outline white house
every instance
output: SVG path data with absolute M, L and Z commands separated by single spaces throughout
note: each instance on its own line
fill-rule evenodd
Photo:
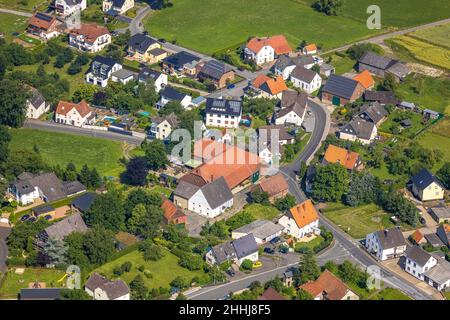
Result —
M 85 290 L 87 294 L 91 296 L 95 300 L 130 300 L 130 291 L 128 287 L 124 281 L 120 280 L 110 281 L 105 278 L 97 273 L 93 273 L 86 282 L 85 286 Z
M 274 121 L 276 125 L 293 125 L 299 127 L 301 126 L 305 117 L 307 108 L 308 98 L 307 94 L 303 92 L 299 93 L 295 91 L 285 91 L 282 96 L 281 103 L 281 109 L 274 113 Z
M 296 238 L 300 239 L 311 234 L 320 234 L 319 223 L 319 217 L 317 211 L 314 206 L 311 200 L 309 199 L 292 208 L 284 215 L 277 222 L 284 227 L 284 232 Z
M 283 55 L 278 58 L 273 67 L 274 74 L 278 76 L 282 76 L 284 80 L 288 80 L 290 77 L 293 70 L 297 67 L 302 67 L 307 69 L 311 69 L 316 63 L 314 57 L 309 55 L 305 55 L 294 57 L 290 57 L 287 55 Z
M 271 165 L 277 165 L 280 163 L 282 155 L 282 147 L 278 145 L 278 148 L 273 147 L 272 149 L 272 143 L 268 143 L 264 145 L 259 147 L 258 151 L 258 155 L 266 164 Z
M 50 105 L 46 104 L 46 102 L 44 98 L 40 92 L 36 89 L 31 87 L 30 92 L 30 96 L 27 100 L 27 106 L 26 117 L 32 119 L 38 119 L 50 109 Z
M 241 265 L 244 260 L 250 260 L 254 262 L 258 261 L 259 257 L 258 250 L 258 246 L 254 237 L 251 233 L 230 242 L 226 242 L 218 245 L 210 249 L 207 253 L 205 257 L 207 263 L 213 265 L 219 265 L 225 262 L 229 262 Z
M 122 65 L 118 63 L 113 59 L 107 58 L 100 56 L 96 56 L 92 62 L 89 70 L 86 74 L 86 82 L 91 84 L 98 85 L 102 87 L 106 87 L 111 76 L 115 72 L 122 69 Z
M 363 144 L 369 144 L 374 141 L 377 135 L 377 128 L 375 124 L 358 118 L 355 118 L 342 128 L 339 132 L 339 138 L 344 140 L 357 141 Z
M 407 272 L 419 279 L 424 281 L 424 273 L 432 268 L 437 264 L 437 260 L 433 256 L 422 249 L 418 246 L 413 246 L 406 250 L 405 257 L 406 259 L 404 268 L 406 272 Z
M 81 127 L 84 125 L 89 125 L 93 123 L 95 119 L 95 115 L 92 113 L 91 109 L 87 103 L 83 100 L 77 104 L 69 102 L 63 101 L 59 101 L 55 113 L 55 120 L 57 123 Z
M 55 13 L 64 17 L 69 16 L 76 12 L 80 12 L 86 9 L 87 5 L 87 0 L 55 0 L 54 3 Z
M 249 41 L 244 49 L 244 56 L 247 61 L 254 61 L 258 65 L 260 65 L 274 61 L 278 56 L 285 54 L 289 54 L 292 50 L 289 45 L 286 39 L 283 35 L 277 35 L 267 38 L 253 38 Z
M 430 171 L 426 169 L 422 169 L 411 179 L 412 183 L 412 191 L 415 196 L 422 201 L 440 200 L 444 198 L 445 189 L 443 185 Z
M 94 53 L 102 50 L 111 43 L 112 38 L 110 33 L 106 27 L 101 26 L 94 24 L 82 24 L 80 28 L 72 29 L 69 34 L 69 45 L 77 49 L 85 52 Z
M 296 87 L 310 94 L 320 89 L 322 84 L 322 80 L 321 76 L 317 73 L 304 67 L 299 66 L 294 68 L 294 69 L 291 73 L 290 79 L 294 87 Z
M 178 126 L 178 121 L 177 116 L 173 113 L 172 113 L 167 116 L 163 118 L 157 117 L 153 118 L 151 127 L 149 131 L 149 135 L 151 139 L 152 138 L 163 140 L 167 139 L 175 128 Z
M 220 176 L 220 178 L 204 185 L 196 191 L 192 197 L 188 201 L 188 210 L 199 214 L 208 218 L 214 218 L 221 214 L 233 206 L 233 196 L 224 178 Z
M 232 100 L 211 98 L 207 98 L 205 111 L 206 117 L 206 126 L 218 127 L 227 128 L 238 128 L 242 117 L 242 101 L 236 100 Z
M 306 55 L 316 55 L 318 53 L 318 49 L 316 45 L 314 43 L 312 44 L 307 45 L 302 49 L 302 53 Z
M 127 84 L 128 82 L 136 80 L 138 75 L 136 72 L 126 69 L 123 68 L 116 71 L 111 74 L 111 81 L 114 82 L 118 82 L 123 84 Z
M 249 224 L 243 226 L 239 228 L 232 231 L 232 239 L 238 239 L 248 235 L 249 234 L 253 234 L 254 237 L 257 244 L 262 244 L 266 243 L 270 241 L 276 237 L 280 236 L 284 228 L 284 227 L 279 224 L 276 224 L 270 221 L 264 220 L 256 220 Z
M 103 12 L 105 12 L 109 14 L 114 16 L 123 14 L 127 11 L 134 7 L 134 0 L 103 0 L 102 7 Z
M 180 92 L 173 88 L 168 86 L 167 85 L 161 93 L 160 100 L 156 103 L 156 107 L 158 110 L 163 107 L 168 103 L 171 101 L 178 101 L 186 110 L 191 104 L 192 98 L 190 95 Z
M 254 98 L 280 99 L 281 99 L 282 93 L 288 89 L 285 82 L 281 76 L 277 76 L 276 78 L 272 78 L 265 75 L 261 74 L 251 82 L 251 84 L 247 87 L 245 91 L 246 91 L 245 95 Z
M 406 242 L 400 229 L 395 227 L 389 229 L 381 230 L 371 233 L 366 236 L 365 245 L 366 249 L 372 254 L 376 256 L 379 260 L 383 261 L 389 259 L 395 258 L 403 255 L 406 250 Z

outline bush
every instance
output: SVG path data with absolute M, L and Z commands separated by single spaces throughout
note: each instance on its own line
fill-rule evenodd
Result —
M 252 270 L 253 266 L 253 262 L 251 260 L 247 259 L 245 259 L 241 264 L 241 268 L 244 270 Z
M 123 270 L 122 270 L 121 266 L 115 266 L 113 269 L 113 273 L 115 276 L 119 276 L 123 274 Z
M 152 243 L 150 240 L 147 240 L 140 243 L 139 247 L 139 251 L 143 252 L 143 257 L 145 261 L 157 261 L 163 257 L 164 253 L 160 247 Z
M 153 276 L 150 270 L 145 269 L 143 272 L 146 278 L 150 279 L 154 277 Z
M 132 267 L 132 263 L 128 261 L 124 263 L 121 266 L 122 272 L 130 272 L 130 271 Z
M 201 270 L 204 264 L 202 257 L 198 255 L 190 253 L 184 253 L 178 262 L 180 266 L 192 271 L 195 270 Z

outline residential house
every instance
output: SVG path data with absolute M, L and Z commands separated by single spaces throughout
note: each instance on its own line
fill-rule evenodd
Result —
M 266 243 L 270 241 L 276 237 L 280 236 L 284 228 L 284 227 L 279 224 L 276 224 L 270 221 L 264 220 L 256 220 L 248 224 L 243 226 L 232 231 L 232 239 L 238 239 L 242 237 L 246 236 L 252 233 L 254 237 L 257 244 L 262 244 Z
M 374 88 L 375 82 L 372 76 L 369 71 L 365 70 L 353 77 L 353 80 L 355 80 L 359 82 L 364 88 L 366 90 L 370 90 Z
M 284 80 L 288 80 L 290 77 L 293 70 L 297 67 L 302 67 L 307 69 L 311 69 L 316 63 L 313 56 L 309 55 L 304 55 L 295 57 L 291 57 L 288 55 L 281 55 L 274 64 L 273 71 L 276 76 L 282 76 Z
M 311 200 L 307 198 L 307 200 L 299 204 L 292 208 L 284 215 L 277 222 L 284 227 L 284 232 L 298 239 L 304 238 L 311 234 L 320 234 L 319 223 L 319 217 L 318 213 Z
M 97 196 L 96 193 L 90 192 L 88 192 L 78 197 L 71 202 L 70 206 L 73 213 L 77 213 L 84 214 L 88 212 L 89 211 Z
M 320 74 L 325 77 L 328 78 L 333 74 L 335 73 L 335 67 L 326 63 L 323 63 L 319 65 L 320 69 Z
M 379 126 L 387 117 L 388 116 L 388 112 L 386 110 L 380 103 L 376 102 L 371 102 L 373 103 L 365 104 L 363 105 L 356 116 L 366 121 L 374 123 L 375 126 Z
M 168 53 L 162 49 L 160 43 L 147 35 L 143 34 L 137 34 L 132 36 L 128 42 L 127 51 L 128 55 L 137 61 L 143 63 L 155 64 L 155 63 L 159 62 L 168 56 Z
M 123 68 L 116 71 L 111 74 L 111 81 L 114 82 L 118 82 L 124 84 L 126 84 L 131 81 L 135 81 L 137 79 L 138 75 L 136 72 L 126 69 Z
M 173 55 L 168 56 L 162 60 L 162 65 L 163 71 L 169 74 L 177 76 L 187 75 L 190 76 L 195 76 L 197 71 L 196 66 L 200 61 L 200 57 L 196 56 L 185 51 L 181 51 Z
M 258 299 L 258 300 L 263 301 L 278 301 L 287 300 L 284 296 L 277 292 L 274 288 L 270 287 L 263 292 L 263 293 Z
M 422 169 L 411 179 L 412 185 L 412 192 L 416 197 L 422 201 L 440 200 L 444 198 L 445 189 L 441 182 L 427 169 Z
M 289 90 L 285 82 L 281 76 L 277 76 L 276 78 L 272 78 L 262 74 L 257 76 L 246 89 L 245 95 L 252 98 L 282 99 L 281 98 L 284 91 Z
M 433 234 L 428 234 L 424 235 L 425 239 L 426 239 L 427 243 L 433 247 L 438 249 L 444 246 L 446 246 L 445 245 L 436 233 L 431 233 Z
M 308 95 L 303 92 L 299 93 L 295 91 L 285 91 L 282 96 L 280 108 L 277 112 L 275 112 L 273 117 L 276 125 L 293 125 L 297 127 L 301 126 L 305 117 L 308 101 Z
M 59 20 L 52 16 L 48 14 L 37 12 L 29 19 L 27 28 L 27 32 L 40 38 L 45 41 L 56 37 L 60 35 L 62 31 L 61 28 L 61 24 L 62 24 Z
M 321 96 L 323 101 L 330 103 L 337 106 L 345 105 L 353 102 L 362 96 L 365 90 L 364 86 L 358 81 L 341 76 L 332 74 L 327 81 L 324 86 L 322 90 Z
M 222 62 L 213 59 L 201 65 L 197 65 L 198 70 L 197 77 L 200 81 L 204 81 L 208 80 L 212 82 L 217 88 L 222 88 L 226 87 L 228 83 L 234 81 L 235 77 L 235 73 L 233 69 L 229 66 Z
M 55 119 L 56 123 L 57 123 L 81 127 L 84 125 L 89 125 L 94 123 L 95 117 L 91 109 L 87 103 L 83 100 L 78 103 L 73 103 L 65 101 L 59 101 L 55 113 Z
M 405 263 L 404 270 L 419 279 L 423 281 L 425 280 L 424 273 L 434 267 L 437 263 L 437 259 L 427 252 L 422 249 L 418 246 L 414 245 L 406 250 L 405 255 L 406 260 Z
M 288 184 L 285 177 L 281 172 L 275 175 L 261 180 L 260 183 L 255 186 L 255 190 L 260 190 L 267 193 L 269 197 L 269 201 L 273 203 L 278 199 L 285 197 L 288 193 Z
M 437 229 L 436 233 L 439 238 L 446 246 L 450 247 L 450 224 L 446 223 L 445 224 L 441 224 Z
M 164 217 L 163 219 L 166 224 L 173 224 L 177 225 L 182 224 L 187 224 L 187 217 L 185 213 L 181 210 L 172 202 L 168 199 L 164 197 L 163 200 L 163 204 L 162 202 L 161 208 L 164 212 Z
M 47 202 L 51 202 L 63 199 L 86 191 L 86 188 L 81 184 L 77 182 L 75 184 L 71 182 L 63 182 L 59 179 L 58 179 L 54 173 L 45 173 L 37 175 L 25 172 L 18 176 L 16 180 L 10 185 L 8 191 L 15 197 L 16 201 L 23 205 L 34 203 L 34 200 L 39 198 Z
M 66 17 L 71 15 L 77 12 L 80 12 L 86 9 L 87 5 L 87 0 L 55 0 L 53 4 L 54 9 L 56 14 L 59 15 Z
M 300 286 L 300 288 L 311 294 L 315 300 L 359 300 L 359 296 L 354 292 L 340 279 L 331 272 L 329 270 L 325 270 L 319 277 L 316 281 L 310 281 Z
M 364 100 L 368 102 L 377 102 L 383 106 L 390 105 L 395 106 L 399 104 L 400 103 L 398 99 L 397 99 L 392 91 L 365 91 L 364 96 Z
M 409 237 L 412 243 L 418 245 L 425 243 L 426 243 L 427 240 L 425 238 L 423 234 L 420 230 L 415 230 Z
M 299 66 L 294 68 L 291 74 L 290 79 L 294 87 L 298 88 L 310 94 L 320 89 L 322 85 L 322 80 L 321 76 L 317 73 L 304 67 Z
M 450 222 L 450 208 L 446 206 L 443 206 L 439 207 L 433 207 L 429 209 L 429 212 L 431 216 L 437 223 L 441 224 Z
M 166 74 L 150 69 L 147 67 L 143 67 L 138 75 L 138 81 L 146 84 L 150 81 L 153 83 L 156 91 L 159 92 L 168 84 L 168 77 Z
M 100 56 L 96 56 L 92 62 L 89 70 L 86 74 L 86 82 L 91 84 L 98 85 L 102 87 L 106 87 L 110 78 L 112 74 L 118 70 L 122 69 L 122 65 L 118 63 L 113 59 Z
M 221 142 L 216 138 L 211 137 L 209 138 L 205 136 L 205 138 L 198 140 L 194 142 L 194 150 L 193 154 L 194 156 L 194 160 L 199 161 L 202 163 L 205 163 L 217 156 L 225 152 L 231 145 L 227 143 Z
M 406 250 L 406 242 L 400 229 L 395 227 L 389 229 L 381 230 L 371 233 L 366 236 L 365 245 L 366 249 L 378 259 L 382 261 L 389 259 L 396 258 L 404 254 Z
M 229 262 L 241 265 L 244 260 L 250 260 L 254 262 L 258 261 L 259 257 L 258 252 L 258 246 L 253 235 L 249 234 L 238 239 L 220 244 L 210 249 L 207 253 L 205 257 L 207 263 L 213 265 L 219 265 L 225 262 Z
M 339 134 L 339 138 L 344 140 L 357 141 L 363 144 L 370 144 L 376 138 L 377 134 L 377 128 L 374 123 L 370 122 L 360 119 L 354 119 L 340 129 Z
M 97 273 L 92 273 L 85 285 L 85 290 L 87 294 L 91 296 L 95 300 L 130 300 L 130 291 L 126 283 L 122 280 L 118 280 L 110 281 Z
M 440 114 L 439 112 L 432 110 L 428 109 L 424 109 L 423 112 L 424 117 L 430 119 L 435 120 L 439 118 Z
M 206 124 L 207 126 L 227 128 L 238 128 L 241 120 L 243 103 L 239 100 L 232 100 L 212 98 L 207 98 L 205 111 L 206 117 Z
M 111 43 L 112 39 L 110 33 L 106 27 L 95 24 L 89 24 L 83 23 L 80 27 L 70 30 L 69 35 L 69 45 L 77 49 L 85 52 L 94 53 L 98 52 L 102 50 Z
M 252 38 L 246 45 L 244 49 L 244 53 L 246 61 L 254 61 L 258 65 L 260 65 L 274 61 L 278 56 L 291 53 L 292 51 L 286 39 L 283 35 L 277 35 L 272 37 L 260 38 Z
M 363 164 L 361 159 L 358 153 L 330 144 L 327 149 L 323 158 L 323 163 L 325 164 L 334 163 L 338 163 L 345 167 L 348 170 L 352 171 L 354 170 L 359 171 L 363 169 Z
M 50 107 L 50 105 L 46 103 L 45 99 L 42 95 L 37 89 L 30 87 L 29 93 L 30 93 L 29 97 L 27 100 L 27 106 L 26 117 L 32 119 L 38 119 L 44 114 L 49 111 Z
M 391 74 L 398 80 L 402 80 L 411 72 L 407 66 L 400 61 L 381 56 L 369 51 L 360 58 L 358 62 L 359 73 L 366 70 L 381 77 L 385 77 L 387 74 Z
M 103 0 L 102 7 L 102 11 L 108 13 L 108 14 L 113 16 L 122 15 L 132 8 L 134 7 L 134 0 Z
M 295 142 L 295 138 L 284 125 L 271 125 L 258 128 L 259 146 L 258 150 L 258 154 L 266 163 L 270 165 L 279 162 L 284 150 L 283 146 L 287 144 L 292 144 Z
M 157 102 L 156 107 L 158 110 L 163 107 L 168 103 L 171 101 L 178 101 L 181 105 L 182 107 L 186 109 L 190 106 L 192 99 L 190 95 L 183 93 L 170 86 L 165 86 L 160 95 L 160 100 Z
M 173 112 L 165 117 L 152 117 L 152 124 L 150 128 L 149 133 L 150 138 L 155 138 L 160 140 L 164 140 L 168 139 L 173 130 L 177 128 L 179 123 L 177 116 Z
M 48 204 L 45 204 L 45 205 L 32 208 L 31 212 L 36 218 L 39 217 L 45 217 L 49 216 L 52 217 L 56 213 L 54 207 Z
M 438 262 L 435 266 L 428 270 L 424 274 L 424 281 L 439 291 L 445 292 L 449 290 L 450 286 L 450 263 L 441 257 L 437 257 Z
M 201 178 L 201 183 L 199 183 L 195 184 L 190 181 L 186 181 L 180 180 L 180 181 L 177 186 L 173 193 L 173 201 L 176 206 L 184 210 L 188 210 L 189 206 L 189 201 L 193 196 L 199 189 L 199 188 L 205 184 L 203 180 Z
M 318 49 L 315 43 L 307 45 L 302 49 L 302 53 L 306 55 L 314 55 L 318 53 Z

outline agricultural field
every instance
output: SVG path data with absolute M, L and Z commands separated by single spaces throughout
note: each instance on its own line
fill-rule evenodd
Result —
M 76 166 L 78 170 L 86 163 L 90 168 L 96 167 L 101 175 L 118 177 L 124 169 L 123 165 L 119 161 L 123 154 L 120 142 L 91 137 L 79 136 L 70 134 L 50 132 L 23 128 L 21 129 L 11 129 L 12 139 L 10 145 L 11 150 L 17 150 L 30 149 L 36 144 L 44 160 L 50 165 L 58 165 L 65 167 L 69 162 L 73 162 Z
M 450 49 L 450 23 L 448 24 L 442 25 L 434 27 L 416 31 L 409 34 L 409 36 L 438 46 L 445 47 Z
M 27 18 L 10 14 L 2 13 L 0 13 L 0 32 L 4 33 L 6 41 L 11 41 L 13 38 L 13 33 L 23 33 L 26 27 L 27 23 Z
M 132 267 L 130 271 L 123 274 L 119 277 L 127 283 L 129 283 L 140 273 L 148 289 L 163 287 L 168 287 L 171 281 L 178 276 L 190 280 L 196 276 L 201 276 L 205 274 L 201 271 L 191 271 L 178 265 L 178 257 L 177 257 L 165 249 L 164 250 L 165 256 L 157 261 L 145 261 L 143 258 L 142 253 L 137 250 L 131 252 L 121 257 L 102 266 L 94 271 L 103 274 L 109 278 L 114 278 L 113 271 L 114 267 L 120 266 L 125 262 L 132 262 Z M 148 278 L 144 273 L 146 269 L 152 275 Z M 141 266 L 145 267 L 143 273 L 137 269 Z

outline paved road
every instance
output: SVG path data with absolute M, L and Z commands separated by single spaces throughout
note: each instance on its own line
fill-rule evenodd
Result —
M 24 127 L 49 131 L 66 133 L 70 133 L 78 135 L 90 136 L 123 142 L 135 145 L 140 145 L 143 140 L 142 138 L 134 137 L 106 131 L 102 131 L 89 129 L 70 126 L 58 124 L 53 122 L 46 122 L 38 120 L 33 120 L 29 119 L 25 121 Z
M 8 249 L 6 244 L 5 241 L 10 232 L 11 229 L 6 227 L 0 227 L 0 273 L 7 271 L 6 260 L 8 253 Z
M 19 11 L 7 9 L 0 8 L 0 13 L 7 13 L 16 15 L 26 17 L 30 17 L 34 14 L 31 13 Z

